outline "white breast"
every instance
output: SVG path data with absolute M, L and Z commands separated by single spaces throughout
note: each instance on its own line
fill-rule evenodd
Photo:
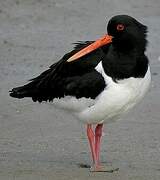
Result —
M 103 92 L 96 98 L 96 101 L 94 105 L 77 114 L 80 120 L 81 120 L 88 123 L 103 123 L 107 122 L 112 121 L 118 118 L 123 114 L 125 113 L 133 107 L 143 98 L 149 87 L 151 81 L 150 68 L 148 68 L 147 72 L 144 78 L 133 78 L 133 77 L 123 80 L 118 81 L 118 83 L 114 82 L 111 77 L 107 76 L 104 71 L 102 65 L 102 63 L 99 63 L 99 64 L 96 68 L 97 71 L 101 73 L 104 78 L 107 85 Z
M 85 123 L 106 123 L 114 120 L 119 118 L 121 115 L 125 113 L 133 107 L 143 98 L 149 87 L 151 79 L 150 70 L 150 68 L 148 68 L 147 72 L 144 78 L 133 78 L 133 77 L 123 80 L 118 81 L 118 83 L 115 83 L 112 79 L 112 78 L 106 75 L 102 66 L 101 62 L 97 65 L 96 70 L 100 73 L 101 73 L 104 78 L 105 82 L 107 86 L 106 87 L 96 99 L 84 98 L 76 99 L 75 97 L 67 96 L 65 98 L 59 99 L 55 99 L 54 102 L 55 105 L 66 110 L 68 110 L 72 113 L 81 121 Z

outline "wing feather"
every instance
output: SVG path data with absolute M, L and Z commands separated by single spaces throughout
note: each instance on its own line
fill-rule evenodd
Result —
M 104 56 L 104 52 L 102 48 L 96 50 L 74 62 L 67 63 L 67 59 L 80 50 L 84 48 L 90 44 L 95 41 L 80 41 L 75 44 L 74 50 L 64 55 L 61 60 L 51 65 L 49 69 L 40 74 L 38 77 L 31 79 L 31 82 L 25 85 L 20 87 L 14 88 L 10 91 L 10 96 L 18 98 L 31 97 L 35 101 L 40 101 L 38 102 L 47 101 L 51 101 L 55 98 L 60 98 L 66 95 L 72 95 L 78 98 L 82 97 L 86 97 L 95 98 L 98 92 L 102 91 L 104 87 L 104 81 L 100 74 L 94 69 L 98 64 Z M 90 92 L 93 91 L 93 93 Z

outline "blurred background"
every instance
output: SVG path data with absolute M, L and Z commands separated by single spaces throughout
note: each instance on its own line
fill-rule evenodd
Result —
M 130 179 L 143 180 L 160 179 L 160 82 L 160 0 L 141 0 L 137 1 L 133 0 L 62 0 L 0 0 L 0 179 L 35 179 L 67 179 L 72 179 L 76 180 L 80 179 Z M 152 75 L 152 83 L 151 88 L 144 101 L 122 120 L 105 126 L 105 135 L 103 139 L 102 156 L 103 163 L 111 163 L 115 166 L 121 168 L 118 172 L 111 174 L 104 173 L 100 174 L 90 174 L 88 169 L 79 168 L 79 163 L 83 163 L 90 164 L 90 160 L 84 125 L 80 124 L 70 115 L 53 107 L 52 104 L 43 104 L 34 103 L 29 99 L 19 100 L 9 97 L 8 92 L 11 88 L 22 85 L 32 78 L 36 76 L 62 57 L 62 56 L 73 48 L 73 43 L 77 41 L 90 40 L 95 40 L 106 32 L 107 22 L 113 16 L 120 14 L 127 14 L 134 17 L 142 23 L 148 26 L 148 47 L 146 53 L 150 60 Z

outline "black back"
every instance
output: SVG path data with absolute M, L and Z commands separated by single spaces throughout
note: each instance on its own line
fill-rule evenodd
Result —
M 103 77 L 95 69 L 95 68 L 101 60 L 104 55 L 103 49 L 100 48 L 93 52 L 83 57 L 76 61 L 68 63 L 67 59 L 77 52 L 93 42 L 94 41 L 87 41 L 81 42 L 76 43 L 74 50 L 64 56 L 61 60 L 54 64 L 47 70 L 37 77 L 31 80 L 31 82 L 24 86 L 12 89 L 10 95 L 17 98 L 32 97 L 33 101 L 38 101 L 40 102 L 49 100 L 50 102 L 55 98 L 60 98 L 66 95 L 72 95 L 78 98 L 85 97 L 90 98 L 94 98 L 105 88 L 105 83 Z

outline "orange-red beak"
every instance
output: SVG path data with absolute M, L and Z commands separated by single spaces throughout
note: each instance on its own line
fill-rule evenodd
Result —
M 67 62 L 71 62 L 76 60 L 85 55 L 95 50 L 100 47 L 112 42 L 112 36 L 108 35 L 104 35 L 104 36 L 94 42 L 88 46 L 78 52 L 72 56 L 67 60 Z

